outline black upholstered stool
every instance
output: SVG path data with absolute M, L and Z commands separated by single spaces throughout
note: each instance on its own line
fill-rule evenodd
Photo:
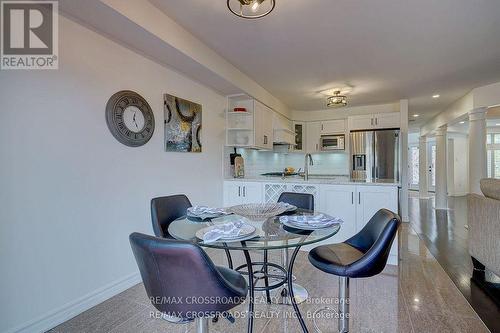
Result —
M 310 251 L 309 256 L 309 261 L 317 268 L 327 273 L 339 276 L 339 332 L 344 333 L 349 331 L 349 319 L 347 315 L 349 312 L 349 306 L 348 302 L 349 294 L 349 278 L 364 278 L 373 276 L 379 274 L 385 267 L 393 241 L 396 235 L 401 221 L 398 215 L 386 209 L 381 209 L 375 214 L 361 231 L 349 239 L 342 243 L 329 245 L 319 246 Z
M 151 212 L 153 231 L 157 237 L 173 239 L 173 237 L 169 234 L 168 229 L 169 225 L 175 220 L 186 215 L 188 207 L 189 208 L 193 206 L 187 196 L 183 194 L 179 194 L 177 195 L 173 195 L 154 198 L 151 201 Z M 229 250 L 225 250 L 229 268 L 233 268 L 232 258 L 230 254 Z
M 208 333 L 208 318 L 227 313 L 227 311 L 244 302 L 248 291 L 247 282 L 241 274 L 231 269 L 215 266 L 210 258 L 198 245 L 188 242 L 154 237 L 138 233 L 132 233 L 129 238 L 130 242 L 147 294 L 155 308 L 164 315 L 180 318 L 182 320 L 189 320 L 196 319 L 197 333 Z

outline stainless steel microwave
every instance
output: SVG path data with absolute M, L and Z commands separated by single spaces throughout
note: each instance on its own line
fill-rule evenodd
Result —
M 321 151 L 341 150 L 345 150 L 345 135 L 322 135 L 320 139 L 320 147 Z

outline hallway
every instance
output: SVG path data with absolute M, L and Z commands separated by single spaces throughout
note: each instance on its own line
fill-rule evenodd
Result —
M 468 231 L 465 227 L 467 223 L 467 197 L 448 197 L 449 210 L 434 210 L 434 197 L 427 199 L 420 199 L 415 196 L 410 196 L 409 203 L 409 211 L 410 223 L 421 239 L 449 276 L 460 291 L 492 332 L 500 332 L 500 309 L 489 297 L 470 280 L 472 273 L 472 263 L 468 253 L 467 240 Z

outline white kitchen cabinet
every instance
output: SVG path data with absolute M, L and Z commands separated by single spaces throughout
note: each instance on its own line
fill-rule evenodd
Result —
M 226 146 L 255 148 L 268 150 L 272 150 L 273 146 L 273 117 L 274 111 L 263 104 L 253 99 L 246 95 L 237 95 L 228 97 L 228 109 L 226 113 Z M 245 111 L 233 111 L 236 109 L 242 109 Z
M 286 192 L 301 193 L 305 193 L 312 194 L 314 198 L 315 206 L 316 210 L 318 206 L 319 190 L 320 186 L 315 184 L 293 183 L 265 183 L 263 189 L 263 198 L 265 203 L 277 202 L 281 193 Z
M 360 130 L 373 129 L 373 115 L 369 114 L 367 115 L 362 115 L 352 116 L 348 117 L 348 124 L 349 130 Z
M 224 207 L 227 207 L 241 204 L 250 203 L 259 203 L 263 202 L 263 195 L 262 184 L 258 182 L 253 182 L 225 181 L 223 190 L 224 192 Z
M 294 122 L 293 125 L 294 135 L 295 139 L 295 143 L 292 147 L 291 151 L 296 152 L 305 152 L 306 150 L 306 123 L 304 122 Z
M 273 146 L 273 111 L 262 103 L 255 101 L 255 145 L 256 147 L 268 150 L 272 150 Z
M 393 113 L 383 113 L 374 115 L 374 119 L 376 129 L 393 128 L 400 128 L 400 121 L 401 121 L 399 112 L 395 112 Z
M 321 135 L 338 134 L 343 134 L 345 131 L 345 121 L 346 120 L 343 119 L 339 120 L 321 121 L 321 128 L 320 133 Z
M 394 112 L 392 113 L 388 113 L 372 114 L 352 116 L 348 117 L 348 124 L 349 130 L 368 130 L 373 129 L 396 128 L 400 127 L 400 112 Z
M 351 237 L 357 232 L 356 223 L 356 204 L 354 199 L 356 194 L 356 186 L 352 185 L 322 185 L 320 188 L 320 196 L 319 194 L 320 201 L 318 207 L 318 211 L 340 218 L 344 221 L 339 232 L 329 239 L 324 242 L 327 243 L 337 243 L 342 242 Z
M 388 209 L 393 212 L 398 213 L 398 188 L 390 186 L 365 186 L 359 185 L 357 188 L 357 202 L 356 215 L 358 232 L 362 229 L 378 210 L 384 208 Z M 398 238 L 397 235 L 393 242 L 388 260 L 388 264 L 397 265 L 398 263 Z
M 381 208 L 385 208 L 397 213 L 398 211 L 398 187 L 387 186 L 359 185 L 357 186 L 357 196 L 355 199 L 357 202 L 357 227 L 360 231 L 376 212 Z
M 320 146 L 321 126 L 321 122 L 307 122 L 306 125 L 306 152 L 308 153 L 312 153 L 319 152 L 320 150 Z

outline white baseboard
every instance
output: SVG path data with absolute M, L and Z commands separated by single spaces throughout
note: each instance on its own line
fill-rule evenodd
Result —
M 3 333 L 25 333 L 44 332 L 68 320 L 117 294 L 135 285 L 141 281 L 140 273 L 136 272 L 96 290 L 74 301 L 68 303 L 35 319 L 8 330 Z

